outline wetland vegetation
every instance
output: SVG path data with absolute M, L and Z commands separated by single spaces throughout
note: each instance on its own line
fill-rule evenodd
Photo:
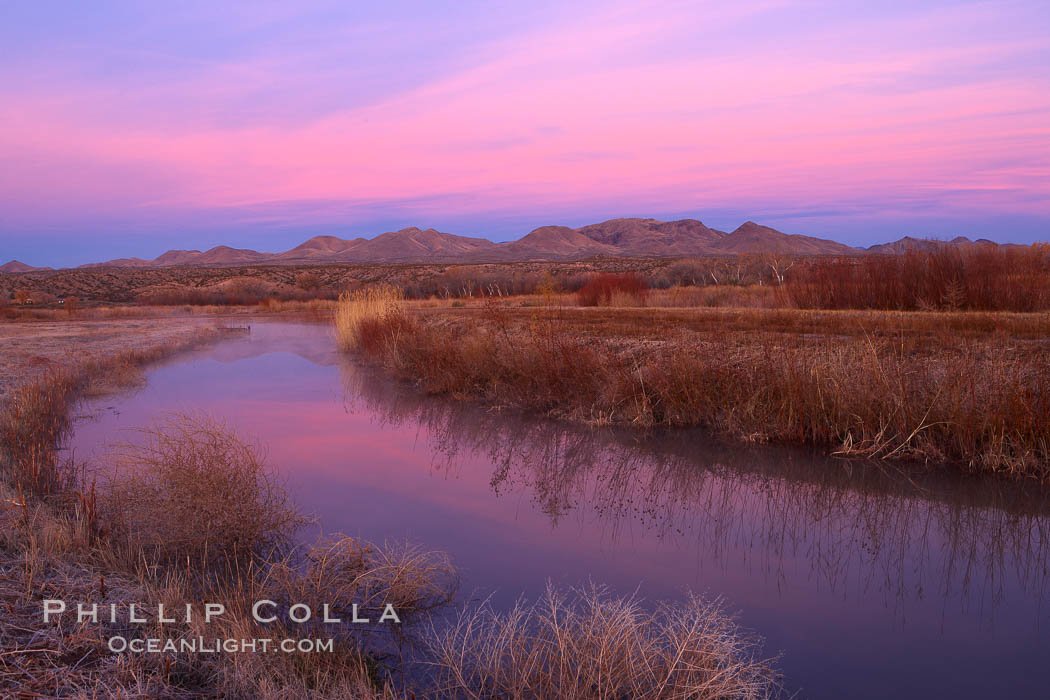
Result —
M 463 454 L 485 454 L 493 494 L 524 487 L 554 527 L 586 503 L 614 533 L 642 521 L 661 539 L 697 526 L 705 548 L 724 553 L 745 540 L 785 560 L 805 551 L 814 577 L 834 589 L 859 572 L 886 596 L 885 605 L 921 599 L 934 581 L 948 599 L 972 599 L 975 581 L 990 582 L 989 596 L 1040 596 L 1045 584 L 1045 498 L 1040 484 L 1050 476 L 1050 306 L 1046 249 L 810 260 L 767 257 L 681 261 L 382 268 L 349 285 L 339 271 L 294 271 L 287 294 L 179 297 L 198 316 L 290 317 L 333 326 L 339 349 L 410 386 L 407 392 L 355 376 L 352 394 L 388 423 L 425 429 L 452 469 Z M 765 697 L 779 692 L 778 661 L 719 599 L 677 595 L 658 605 L 601 582 L 549 587 L 513 604 L 460 599 L 461 567 L 441 544 L 330 535 L 303 539 L 314 526 L 282 485 L 288 474 L 239 430 L 199 413 L 139 426 L 138 439 L 118 447 L 92 472 L 62 450 L 84 401 L 143 386 L 145 366 L 224 334 L 205 329 L 65 363 L 50 359 L 5 394 L 0 420 L 3 478 L 0 590 L 10 609 L 0 634 L 5 650 L 0 686 L 57 695 L 208 694 L 249 697 L 342 696 L 528 696 Z M 339 629 L 339 654 L 303 657 L 111 655 L 104 638 L 128 623 L 39 627 L 40 601 L 64 597 L 110 602 L 215 600 L 234 612 L 218 629 L 185 623 L 177 635 L 252 636 L 251 600 L 373 607 L 394 600 L 406 623 L 395 631 L 372 627 Z M 186 309 L 140 305 L 107 306 L 84 294 L 64 309 L 8 307 L 13 322 L 48 324 L 146 322 L 186 313 Z M 840 461 L 812 469 L 788 456 L 762 457 L 765 442 L 816 448 Z M 698 461 L 693 428 L 737 441 Z M 525 433 L 509 415 L 542 415 Z M 915 580 L 904 561 L 937 565 Z M 555 659 L 570 652 L 578 662 L 567 668 Z M 173 634 L 156 623 L 138 632 Z M 459 401 L 433 403 L 425 395 L 443 395 Z M 1031 481 L 1034 492 L 1003 486 Z

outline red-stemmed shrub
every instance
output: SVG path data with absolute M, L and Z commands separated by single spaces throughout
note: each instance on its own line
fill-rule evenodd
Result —
M 900 255 L 875 255 L 821 260 L 797 267 L 789 275 L 786 287 L 791 299 L 798 308 L 830 309 L 945 310 L 975 310 L 1029 312 L 1050 309 L 1050 247 L 1043 245 L 1020 247 L 999 247 L 981 245 L 971 249 L 949 248 L 933 251 L 916 251 Z
M 622 274 L 604 273 L 592 276 L 577 293 L 577 299 L 580 306 L 603 306 L 634 305 L 643 303 L 648 293 L 649 285 L 642 277 L 632 272 Z

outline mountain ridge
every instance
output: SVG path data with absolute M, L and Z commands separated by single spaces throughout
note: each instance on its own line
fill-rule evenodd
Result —
M 832 240 L 797 234 L 788 234 L 749 220 L 730 232 L 710 228 L 695 218 L 664 221 L 652 218 L 618 218 L 574 228 L 552 224 L 535 228 L 517 240 L 502 242 L 412 227 L 382 233 L 372 237 L 343 238 L 327 234 L 315 236 L 288 250 L 275 253 L 218 245 L 205 251 L 172 249 L 151 260 L 133 257 L 83 264 L 79 268 L 119 267 L 154 268 L 189 266 L 231 266 L 261 264 L 370 264 L 467 263 L 581 260 L 596 257 L 693 257 L 744 254 L 835 255 L 890 254 L 921 250 L 936 250 L 945 246 L 962 247 L 998 244 L 983 238 L 975 241 L 960 236 L 950 241 L 904 237 L 895 241 L 858 249 Z M 14 260 L 0 266 L 0 272 L 16 273 L 52 269 L 33 267 Z
M 186 265 L 234 265 L 258 263 L 292 264 L 329 263 L 383 264 L 400 263 L 470 263 L 536 261 L 566 261 L 600 256 L 621 257 L 680 257 L 760 252 L 812 254 L 853 254 L 861 251 L 830 240 L 784 233 L 749 222 L 730 233 L 710 228 L 694 218 L 666 221 L 649 218 L 618 218 L 576 228 L 554 225 L 537 227 L 517 240 L 498 243 L 481 237 L 471 237 L 415 227 L 381 233 L 373 237 L 345 239 L 328 234 L 313 237 L 286 251 L 273 254 L 219 245 L 204 252 L 189 250 L 170 250 L 152 260 L 125 258 L 83 265 L 79 267 L 166 267 Z

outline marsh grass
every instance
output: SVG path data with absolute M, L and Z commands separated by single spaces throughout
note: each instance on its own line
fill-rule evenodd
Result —
M 305 314 L 320 317 L 330 317 L 337 307 L 338 303 L 335 299 L 287 300 L 267 298 L 258 304 L 258 311 L 266 313 L 290 313 Z
M 485 605 L 467 612 L 451 627 L 433 632 L 431 644 L 434 652 L 438 691 L 442 697 L 465 698 L 634 698 L 655 700 L 665 698 L 766 698 L 776 693 L 777 678 L 769 661 L 758 658 L 755 641 L 742 632 L 718 605 L 691 596 L 684 605 L 660 605 L 655 612 L 645 609 L 638 598 L 618 598 L 599 587 L 560 591 L 549 584 L 542 598 L 531 604 L 521 601 L 505 614 Z
M 445 606 L 455 593 L 455 573 L 445 555 L 400 545 L 375 546 L 339 534 L 256 562 L 254 566 L 221 576 L 188 573 L 181 567 L 169 567 L 165 575 L 144 577 L 144 597 L 176 611 L 188 601 L 204 600 L 223 605 L 227 613 L 207 624 L 198 616 L 188 623 L 162 624 L 153 619 L 138 632 L 145 638 L 185 639 L 208 638 L 250 639 L 262 636 L 278 639 L 333 639 L 332 652 L 305 654 L 274 654 L 223 652 L 142 659 L 145 675 L 189 691 L 221 697 L 282 698 L 406 698 L 397 688 L 401 645 L 408 643 L 433 610 Z M 265 609 L 277 619 L 262 626 L 251 617 L 251 607 L 259 600 L 273 601 L 277 606 Z M 307 623 L 292 623 L 287 615 L 291 604 L 308 604 L 315 613 Z M 395 604 L 401 623 L 377 624 L 384 603 Z M 342 618 L 342 624 L 322 622 L 322 605 L 329 605 L 329 616 Z M 360 618 L 371 618 L 369 624 L 351 623 L 354 604 Z
M 395 335 L 401 326 L 406 323 L 402 292 L 396 288 L 388 285 L 378 285 L 361 290 L 340 295 L 336 309 L 335 324 L 337 341 L 340 347 L 346 350 L 359 349 L 374 349 L 387 340 L 389 335 Z
M 779 285 L 743 285 L 674 286 L 664 289 L 651 289 L 644 305 L 654 307 L 677 307 L 681 308 L 698 307 L 772 308 L 783 307 L 793 307 L 794 305 Z
M 71 427 L 71 411 L 82 398 L 99 396 L 139 386 L 145 380 L 142 369 L 145 365 L 174 353 L 209 341 L 215 337 L 215 331 L 204 329 L 188 338 L 144 349 L 127 351 L 106 357 L 93 357 L 81 362 L 51 368 L 47 373 L 15 388 L 0 414 L 0 466 L 10 482 L 30 494 L 44 496 L 68 490 L 75 480 L 75 466 L 67 460 L 61 460 L 57 449 L 68 435 Z
M 593 424 L 618 423 L 640 426 L 704 426 L 749 441 L 774 441 L 818 445 L 841 455 L 947 463 L 971 472 L 1002 472 L 1050 479 L 1050 351 L 1040 343 L 1018 340 L 974 327 L 977 341 L 953 338 L 953 314 L 923 316 L 913 332 L 868 334 L 852 326 L 856 321 L 829 311 L 830 322 L 842 324 L 847 335 L 813 334 L 805 311 L 747 310 L 751 330 L 726 331 L 700 324 L 695 332 L 662 323 L 657 316 L 615 311 L 590 312 L 553 309 L 532 318 L 507 317 L 497 323 L 490 318 L 423 317 L 398 332 L 398 343 L 376 346 L 371 354 L 397 375 L 414 381 L 426 391 L 537 410 Z M 960 321 L 965 325 L 982 320 L 974 317 Z M 762 330 L 784 324 L 785 331 Z M 1032 321 L 1041 328 L 1047 322 L 1043 318 Z
M 326 697 L 384 698 L 405 697 L 392 687 L 394 651 L 431 612 L 448 603 L 456 591 L 457 576 L 446 555 L 406 545 L 374 545 L 335 535 L 313 545 L 286 546 L 302 521 L 267 467 L 260 447 L 207 418 L 175 417 L 144 430 L 142 442 L 119 445 L 113 458 L 120 463 L 114 478 L 99 484 L 97 507 L 87 514 L 77 493 L 57 492 L 36 499 L 5 483 L 0 487 L 0 598 L 9 603 L 0 625 L 0 639 L 12 665 L 0 677 L 0 695 L 10 691 L 79 697 L 237 697 L 270 698 Z M 198 639 L 302 638 L 308 635 L 335 640 L 334 652 L 321 654 L 112 654 L 105 644 L 114 633 L 131 638 Z M 122 603 L 161 603 L 173 611 L 195 601 L 222 603 L 228 613 L 206 625 L 198 614 L 190 622 L 129 624 L 125 607 L 115 622 L 71 624 L 72 615 L 56 626 L 40 624 L 42 598 Z M 357 602 L 367 616 L 389 601 L 403 617 L 401 624 L 302 628 L 284 617 L 262 629 L 250 616 L 253 602 L 264 598 L 277 601 L 285 614 L 292 603 L 335 603 L 334 614 L 345 614 Z
M 459 585 L 458 575 L 446 553 L 427 551 L 409 543 L 387 543 L 381 546 L 342 535 L 324 537 L 306 552 L 304 565 L 289 566 L 286 561 L 272 568 L 267 577 L 286 600 L 313 603 L 319 609 L 322 603 L 333 603 L 333 611 L 349 617 L 351 604 L 357 604 L 363 616 L 379 617 L 386 603 L 393 605 L 400 615 L 419 617 L 448 605 L 454 597 Z
M 32 494 L 51 494 L 59 491 L 69 484 L 72 477 L 71 470 L 62 468 L 55 446 L 66 438 L 70 428 L 69 406 L 78 382 L 76 373 L 68 369 L 54 369 L 45 376 L 27 384 L 17 387 L 7 401 L 6 409 L 0 414 L 0 445 L 4 454 L 3 467 L 10 481 L 19 489 Z

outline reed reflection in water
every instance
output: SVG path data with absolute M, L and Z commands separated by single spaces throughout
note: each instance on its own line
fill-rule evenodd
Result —
M 433 468 L 453 477 L 462 460 L 482 457 L 492 463 L 491 489 L 498 498 L 525 490 L 555 529 L 570 520 L 600 523 L 602 537 L 613 544 L 621 538 L 637 536 L 639 529 L 725 568 L 744 565 L 783 586 L 792 575 L 842 595 L 879 596 L 901 625 L 907 622 L 908 600 L 953 599 L 982 626 L 994 625 L 995 610 L 1012 583 L 1024 597 L 1041 603 L 1047 593 L 1050 529 L 1045 492 L 1036 486 L 904 471 L 897 467 L 824 458 L 808 451 L 721 443 L 701 434 L 678 431 L 641 437 L 624 431 L 575 429 L 553 421 L 509 416 L 456 402 L 429 399 L 356 366 L 343 366 L 347 403 L 352 407 L 360 403 L 381 426 L 415 426 L 425 432 L 434 446 Z

